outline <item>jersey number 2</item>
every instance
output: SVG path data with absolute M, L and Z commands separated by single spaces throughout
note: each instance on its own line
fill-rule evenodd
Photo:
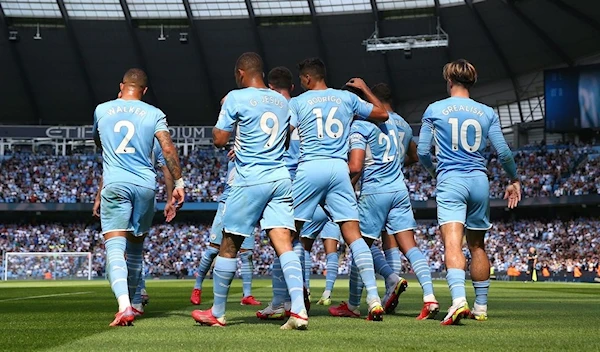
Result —
M 126 147 L 134 135 L 135 133 L 135 128 L 134 124 L 129 121 L 125 120 L 121 120 L 116 123 L 114 129 L 114 133 L 119 133 L 124 126 L 127 130 L 126 135 L 116 149 L 114 153 L 121 154 L 128 154 L 135 153 L 135 148 L 131 147 Z

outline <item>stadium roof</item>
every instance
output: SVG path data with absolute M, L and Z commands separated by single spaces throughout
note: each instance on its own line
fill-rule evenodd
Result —
M 441 68 L 448 61 L 464 57 L 475 64 L 479 72 L 479 82 L 473 92 L 476 98 L 492 106 L 500 106 L 504 126 L 542 113 L 543 69 L 596 62 L 600 53 L 600 1 L 572 0 L 272 0 L 0 0 L 0 75 L 4 78 L 0 93 L 0 124 L 89 124 L 94 104 L 116 97 L 119 80 L 126 69 L 135 66 L 145 68 L 152 84 L 146 100 L 163 108 L 172 124 L 214 124 L 220 98 L 235 86 L 231 69 L 237 56 L 244 51 L 255 51 L 262 55 L 268 69 L 282 64 L 294 70 L 296 63 L 306 57 L 319 56 L 327 63 L 329 85 L 340 86 L 353 76 L 363 76 L 368 83 L 387 82 L 392 85 L 398 109 L 409 121 L 418 121 L 428 102 L 445 97 L 445 85 L 441 77 Z M 438 18 L 451 43 L 447 48 L 412 49 L 412 58 L 406 59 L 403 50 L 368 54 L 361 42 L 371 35 L 377 23 L 380 36 L 435 34 Z M 508 104 L 522 99 L 520 106 Z

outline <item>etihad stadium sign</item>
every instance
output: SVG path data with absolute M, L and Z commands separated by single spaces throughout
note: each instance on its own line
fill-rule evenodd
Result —
M 0 125 L 0 138 L 45 138 L 58 139 L 81 140 L 89 140 L 93 139 L 92 125 L 80 126 L 20 126 Z M 212 138 L 212 126 L 170 126 L 169 128 L 171 135 L 174 140 L 186 140 L 184 139 L 195 140 L 208 139 Z

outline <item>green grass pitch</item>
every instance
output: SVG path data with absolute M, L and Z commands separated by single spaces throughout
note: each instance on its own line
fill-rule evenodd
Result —
M 410 281 L 408 290 L 401 297 L 397 315 L 385 316 L 384 322 L 368 322 L 363 319 L 335 318 L 328 316 L 327 307 L 312 305 L 309 331 L 279 331 L 281 321 L 271 322 L 258 321 L 255 317 L 256 307 L 240 306 L 241 282 L 237 279 L 232 286 L 227 314 L 228 326 L 224 328 L 199 327 L 189 315 L 195 307 L 188 303 L 193 281 L 149 280 L 147 284 L 150 300 L 144 317 L 136 320 L 134 327 L 108 327 L 116 310 L 116 302 L 106 280 L 87 282 L 0 282 L 0 350 L 13 351 L 47 350 L 52 351 L 273 351 L 559 351 L 600 351 L 597 333 L 600 325 L 600 285 L 589 284 L 492 282 L 489 307 L 490 320 L 483 322 L 466 320 L 459 326 L 440 326 L 439 322 L 451 299 L 445 281 L 435 281 L 435 287 L 442 309 L 436 321 L 418 321 L 414 319 L 421 307 L 421 291 L 416 280 Z M 254 280 L 254 295 L 265 303 L 270 299 L 270 280 Z M 347 299 L 348 280 L 338 280 L 334 293 L 334 304 Z M 206 280 L 201 309 L 209 308 L 212 301 L 212 281 Z M 323 290 L 324 280 L 312 280 L 313 303 Z M 473 303 L 473 291 L 468 282 L 467 294 Z M 363 304 L 363 315 L 367 307 Z

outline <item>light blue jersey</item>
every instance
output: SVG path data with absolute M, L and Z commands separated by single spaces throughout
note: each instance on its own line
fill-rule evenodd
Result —
M 389 113 L 390 118 L 384 123 L 376 124 L 366 121 L 357 120 L 352 123 L 350 141 L 350 149 L 360 149 L 365 151 L 365 160 L 363 172 L 361 178 L 361 194 L 388 193 L 406 189 L 402 168 L 405 155 L 412 136 L 412 131 L 410 127 L 400 116 L 394 113 Z
M 431 142 L 434 138 L 437 150 L 436 155 L 438 160 L 437 171 L 437 179 L 439 185 L 446 177 L 454 176 L 463 176 L 470 173 L 483 174 L 487 172 L 486 159 L 482 154 L 486 147 L 488 138 L 496 150 L 505 170 L 511 178 L 516 178 L 516 168 L 512 154 L 503 136 L 498 116 L 492 108 L 468 98 L 451 97 L 431 104 L 424 113 L 418 146 L 419 159 L 425 168 L 432 173 L 436 173 L 430 157 Z
M 227 179 L 224 185 L 223 193 L 221 195 L 218 200 L 219 202 L 223 202 L 224 203 L 227 199 L 231 188 L 231 184 L 233 183 L 235 176 L 236 172 L 235 167 L 235 162 L 231 161 L 229 161 L 227 165 L 227 176 L 226 174 Z
M 227 96 L 220 113 L 218 121 L 215 127 L 223 131 L 232 132 L 237 124 L 234 149 L 236 154 L 235 163 L 236 174 L 232 186 L 247 186 L 261 184 L 289 178 L 289 173 L 286 168 L 283 156 L 285 149 L 285 144 L 289 123 L 289 112 L 287 100 L 281 94 L 269 89 L 245 88 L 230 92 Z
M 165 114 L 159 109 L 139 100 L 129 100 L 117 99 L 98 105 L 94 113 L 94 136 L 99 137 L 103 152 L 103 181 L 105 186 L 115 183 L 128 183 L 154 190 L 156 182 L 156 174 L 152 154 L 155 142 L 155 134 L 160 131 L 168 131 Z
M 351 92 L 329 88 L 325 90 L 311 90 L 304 93 L 290 101 L 291 119 L 290 124 L 298 130 L 300 142 L 300 163 L 313 160 L 336 159 L 347 161 L 348 147 L 348 139 L 350 132 L 350 125 L 355 115 L 366 120 L 373 110 L 373 105 L 361 99 Z
M 284 152 L 284 158 L 286 166 L 290 174 L 292 181 L 295 177 L 295 176 L 298 165 L 300 154 L 300 141 L 297 129 L 293 129 L 295 130 L 291 133 L 289 145 L 288 149 Z

